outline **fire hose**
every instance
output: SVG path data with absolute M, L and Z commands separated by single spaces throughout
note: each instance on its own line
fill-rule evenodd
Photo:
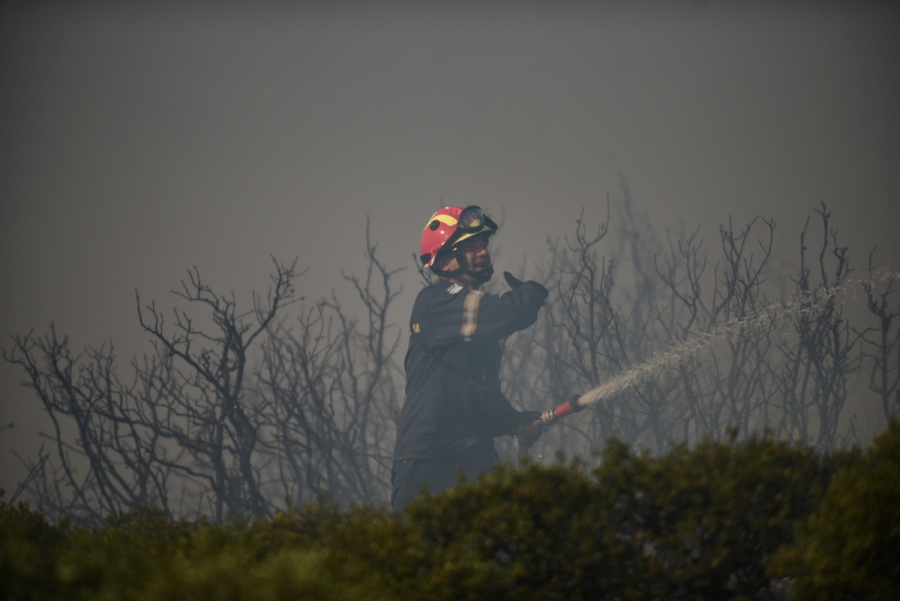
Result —
M 563 417 L 570 414 L 582 411 L 587 405 L 580 402 L 581 395 L 574 395 L 566 401 L 554 408 L 547 410 L 540 414 L 539 418 L 521 427 L 517 436 L 519 441 L 519 453 L 523 453 L 538 440 L 546 427 L 554 423 Z
M 531 423 L 531 427 L 537 428 L 549 426 L 567 415 L 582 411 L 587 405 L 580 403 L 581 395 L 574 395 L 563 403 L 552 409 L 548 409 L 542 413 L 540 418 Z

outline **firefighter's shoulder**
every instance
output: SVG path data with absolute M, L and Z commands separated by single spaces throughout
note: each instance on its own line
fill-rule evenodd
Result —
M 450 285 L 446 287 L 445 291 L 447 294 L 454 295 L 458 294 L 466 289 L 466 288 L 456 283 L 450 283 Z

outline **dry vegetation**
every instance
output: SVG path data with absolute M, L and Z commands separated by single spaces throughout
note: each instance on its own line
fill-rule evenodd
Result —
M 571 238 L 552 242 L 539 278 L 552 292 L 536 326 L 507 340 L 502 378 L 512 404 L 528 409 L 546 409 L 554 400 L 591 390 L 638 366 L 646 377 L 617 388 L 586 411 L 550 429 L 532 451 L 549 455 L 558 449 L 587 460 L 613 436 L 629 448 L 664 453 L 674 444 L 728 439 L 730 426 L 739 442 L 769 428 L 774 438 L 826 452 L 859 444 L 854 413 L 878 411 L 886 426 L 900 411 L 898 348 L 900 341 L 897 269 L 879 270 L 873 254 L 864 268 L 851 266 L 849 249 L 841 247 L 826 206 L 816 210 L 801 235 L 794 271 L 773 269 L 774 222 L 758 219 L 744 226 L 721 226 L 716 244 L 709 246 L 694 232 L 657 234 L 647 219 L 634 211 L 626 191 L 625 199 L 611 205 L 608 219 L 595 227 L 579 220 Z M 102 525 L 104 517 L 155 505 L 171 516 L 272 517 L 290 498 L 301 505 L 325 493 L 342 504 L 387 500 L 396 417 L 403 398 L 402 358 L 407 335 L 387 321 L 398 293 L 394 269 L 386 265 L 367 238 L 369 269 L 363 276 L 345 276 L 356 290 L 362 319 L 355 320 L 336 296 L 303 305 L 296 296 L 297 265 L 274 262 L 271 287 L 248 311 L 237 306 L 234 296 L 217 293 L 192 270 L 178 293 L 182 308 L 170 312 L 138 298 L 138 319 L 153 342 L 152 353 L 120 366 L 111 346 L 74 351 L 57 331 L 15 337 L 2 357 L 19 366 L 55 426 L 38 456 L 28 459 L 29 477 L 12 497 L 28 498 L 55 518 L 64 514 L 75 523 Z M 868 380 L 870 407 L 853 401 L 852 374 Z M 846 304 L 848 289 L 860 293 L 860 308 Z M 500 439 L 503 453 L 514 452 L 513 440 Z

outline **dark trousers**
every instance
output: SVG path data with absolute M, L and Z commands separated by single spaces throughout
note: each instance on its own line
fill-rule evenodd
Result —
M 458 482 L 457 473 L 461 470 L 469 482 L 474 481 L 480 473 L 491 472 L 493 464 L 500 459 L 492 444 L 480 442 L 459 453 L 435 459 L 413 459 L 395 462 L 392 467 L 392 489 L 391 506 L 394 513 L 399 512 L 420 493 L 424 485 L 428 484 L 430 493 L 437 494 Z

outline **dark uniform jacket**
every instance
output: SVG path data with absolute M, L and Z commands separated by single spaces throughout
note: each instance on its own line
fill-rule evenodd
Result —
M 394 460 L 434 459 L 458 453 L 481 441 L 493 445 L 494 437 L 506 434 L 514 435 L 522 422 L 522 414 L 514 409 L 500 391 L 499 371 L 501 358 L 500 340 L 535 323 L 547 292 L 525 285 L 500 296 L 467 289 L 442 279 L 419 292 L 410 321 L 410 339 L 405 361 L 407 379 L 406 400 L 400 414 Z

